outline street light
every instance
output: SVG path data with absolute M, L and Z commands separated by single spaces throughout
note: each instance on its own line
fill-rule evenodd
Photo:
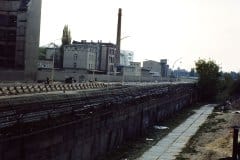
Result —
M 177 80 L 179 80 L 179 71 L 180 67 L 176 68 L 178 69 L 177 72 Z M 182 63 L 182 61 L 179 62 Z
M 55 40 L 54 43 L 50 43 L 53 44 L 54 48 L 54 53 L 52 55 L 52 66 L 51 79 L 52 84 L 54 81 L 54 69 L 55 61 L 56 51 L 57 45 L 55 44 Z
M 120 39 L 121 40 L 131 37 L 132 36 L 125 36 Z
M 54 64 L 55 66 L 54 61 L 55 63 L 56 48 L 59 46 L 57 44 L 56 46 L 56 41 L 61 39 L 62 38 L 57 38 L 59 39 L 51 40 L 53 41 L 47 44 L 44 44 L 48 46 L 48 47 L 52 45 L 54 46 L 54 53 L 52 55 L 52 65 L 51 78 L 51 82 L 53 82 L 54 78 Z
M 172 76 L 174 72 L 174 66 L 176 63 L 177 62 L 183 58 L 181 57 L 179 58 L 178 59 L 174 61 L 172 68 Z

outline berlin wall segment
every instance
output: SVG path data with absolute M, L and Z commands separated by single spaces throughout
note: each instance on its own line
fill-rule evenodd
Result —
M 100 109 L 98 114 L 91 114 L 73 122 L 63 124 L 24 135 L 8 137 L 0 140 L 0 159 L 3 160 L 17 160 L 15 159 L 24 160 L 94 160 L 97 156 L 102 155 L 109 151 L 114 149 L 125 141 L 132 137 L 139 136 L 145 131 L 147 127 L 151 126 L 162 119 L 166 118 L 175 112 L 179 111 L 183 107 L 188 105 L 196 100 L 194 85 L 176 85 L 174 86 L 170 86 L 167 92 L 160 96 L 152 94 L 152 97 L 147 97 L 144 99 L 138 99 L 137 101 L 126 104 L 117 104 L 110 106 L 106 109 L 101 111 Z

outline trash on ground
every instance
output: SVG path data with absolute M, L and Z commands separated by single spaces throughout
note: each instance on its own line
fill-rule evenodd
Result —
M 163 126 L 159 126 L 155 125 L 154 128 L 157 129 L 169 129 L 169 127 Z
M 145 139 L 148 141 L 153 141 L 155 139 L 147 138 Z
M 240 111 L 233 111 L 232 113 L 240 114 Z

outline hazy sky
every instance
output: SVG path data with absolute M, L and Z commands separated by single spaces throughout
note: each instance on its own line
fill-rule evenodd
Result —
M 179 58 L 183 58 L 175 63 L 174 69 L 178 67 L 187 69 L 189 70 L 199 58 L 212 59 L 221 66 L 223 71 L 240 71 L 239 59 L 240 47 L 240 0 L 42 0 L 41 40 L 39 45 L 45 45 L 52 42 L 60 43 L 60 40 L 64 24 L 68 24 L 72 33 L 72 40 L 81 40 L 94 41 L 101 40 L 104 42 L 109 42 L 116 43 L 117 22 L 118 8 L 122 8 L 122 37 L 127 36 L 131 37 L 122 40 L 121 49 L 130 50 L 134 51 L 134 61 L 142 61 L 146 59 L 158 61 L 163 58 L 167 59 L 171 68 L 174 62 Z

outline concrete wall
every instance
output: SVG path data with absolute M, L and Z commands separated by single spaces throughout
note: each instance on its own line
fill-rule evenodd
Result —
M 73 77 L 78 82 L 85 81 L 89 81 L 94 79 L 100 82 L 123 82 L 121 81 L 130 82 L 146 82 L 165 81 L 169 81 L 169 78 L 156 77 L 132 76 L 128 76 L 130 75 L 124 76 L 118 75 L 118 76 L 102 74 L 98 74 L 94 73 L 94 75 L 92 74 L 87 74 L 87 71 L 85 70 L 54 70 L 54 80 L 59 81 L 63 81 L 66 79 L 64 78 Z M 37 80 L 46 80 L 46 79 L 51 77 L 52 71 L 50 70 L 39 70 L 37 74 Z
M 54 70 L 53 76 L 54 74 L 53 79 L 56 81 L 63 81 L 67 78 L 70 77 L 74 77 L 74 79 L 78 82 L 80 79 L 82 82 L 82 78 L 84 81 L 86 78 L 87 71 L 85 70 Z M 37 75 L 37 80 L 46 80 L 47 78 L 51 78 L 52 74 L 52 70 L 50 69 L 48 70 L 38 70 Z M 84 78 L 81 77 L 83 76 Z
M 146 128 L 153 125 L 159 121 L 168 117 L 178 111 L 183 107 L 189 105 L 192 101 L 192 93 L 184 91 L 179 95 L 172 91 L 171 98 L 167 96 L 163 96 L 162 98 L 147 102 L 141 102 L 137 104 L 113 106 L 109 108 L 105 112 L 101 112 L 97 115 L 63 125 L 33 133 L 29 135 L 25 135 L 22 137 L 15 137 L 8 139 L 0 140 L 0 160 L 11 160 L 15 159 L 22 160 L 94 160 L 98 156 L 103 154 L 115 148 L 126 140 L 140 135 L 144 132 Z
M 4 70 L 6 71 L 0 70 L 0 81 L 2 82 L 17 81 L 24 81 L 24 71 L 10 70 Z
M 40 30 L 41 12 L 41 0 L 31 0 L 31 1 L 28 8 L 27 15 L 26 34 L 25 49 L 25 66 L 24 70 L 25 74 L 25 79 L 28 80 L 36 80 L 38 55 L 39 49 Z

